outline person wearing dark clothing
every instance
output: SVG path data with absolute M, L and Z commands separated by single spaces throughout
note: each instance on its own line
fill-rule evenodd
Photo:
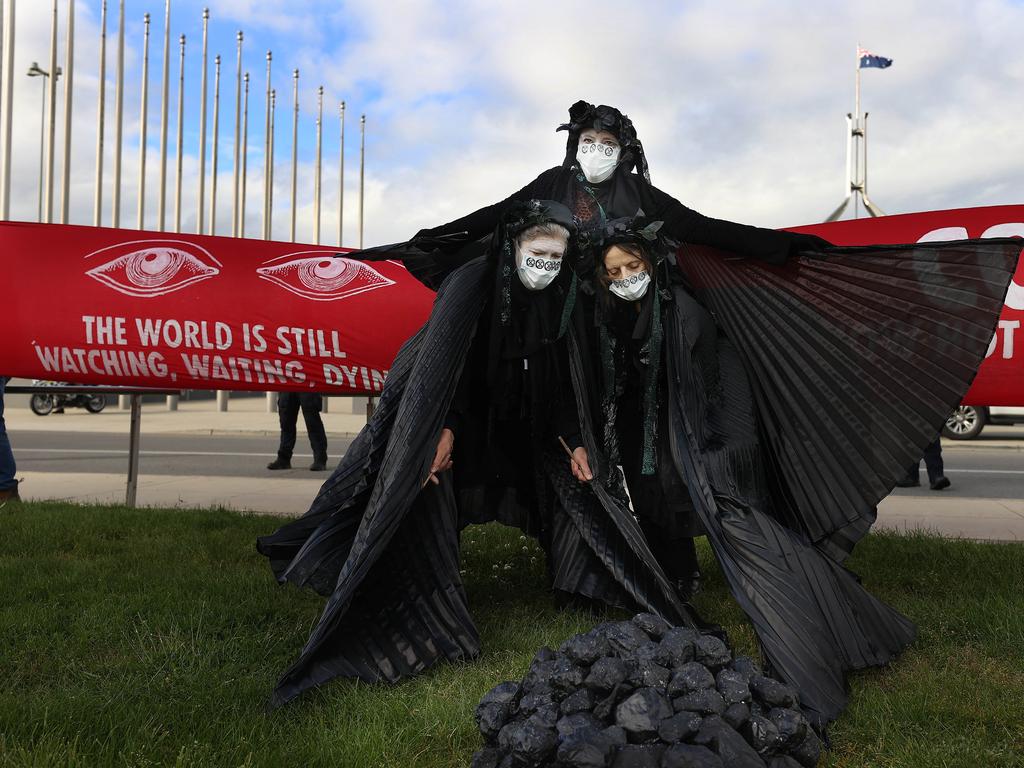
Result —
M 679 598 L 652 553 L 628 506 L 619 476 L 584 484 L 577 482 L 558 437 L 594 445 L 588 389 L 576 386 L 584 380 L 585 313 L 578 311 L 580 278 L 573 240 L 557 259 L 550 244 L 537 254 L 527 236 L 533 229 L 553 222 L 569 232 L 575 227 L 570 209 L 555 201 L 529 201 L 511 207 L 477 257 L 454 269 L 441 284 L 429 320 L 400 350 L 389 372 L 377 409 L 303 516 L 257 541 L 279 582 L 311 587 L 329 599 L 299 659 L 282 675 L 271 702 L 280 705 L 337 676 L 393 681 L 419 673 L 441 660 L 467 660 L 480 654 L 480 643 L 459 570 L 459 530 L 468 523 L 497 520 L 537 537 L 546 554 L 556 600 L 653 612 L 680 626 L 699 627 L 697 616 Z
M 938 491 L 948 488 L 951 484 L 949 480 L 944 474 L 944 465 L 942 457 L 941 438 L 937 438 L 924 449 L 923 458 L 925 464 L 931 490 Z M 920 487 L 920 461 L 916 461 L 908 470 L 906 477 L 897 483 L 897 487 Z
M 280 392 L 278 396 L 278 409 L 280 425 L 280 441 L 276 459 L 266 466 L 271 470 L 291 469 L 291 460 L 297 437 L 296 431 L 298 414 L 301 409 L 313 453 L 313 462 L 308 469 L 312 471 L 322 471 L 326 469 L 328 457 L 326 432 L 320 414 L 322 407 L 322 396 L 317 393 Z
M 4 418 L 4 390 L 9 377 L 0 376 L 0 506 L 10 501 L 19 501 L 18 482 L 16 478 L 16 464 L 11 445 L 6 429 Z
M 607 223 L 597 259 L 598 285 L 595 320 L 599 325 L 604 455 L 620 452 L 623 468 L 640 463 L 640 476 L 670 472 L 686 491 L 732 593 L 752 623 L 769 671 L 798 690 L 803 711 L 818 729 L 839 715 L 847 701 L 846 672 L 889 663 L 915 638 L 915 627 L 906 617 L 873 596 L 841 563 L 874 518 L 874 507 L 898 479 L 892 455 L 915 456 L 968 386 L 983 355 L 1020 247 L 1016 241 L 826 249 L 823 259 L 797 258 L 779 268 L 671 243 L 660 222 L 640 217 Z M 943 257 L 958 259 L 973 274 L 974 307 L 933 296 L 938 281 L 922 278 L 943 270 Z M 901 403 L 878 397 L 881 381 Z M 900 290 L 901 305 L 888 298 L 890 290 Z M 959 288 L 949 280 L 941 286 L 952 295 Z M 940 370 L 930 362 L 937 357 L 946 363 Z

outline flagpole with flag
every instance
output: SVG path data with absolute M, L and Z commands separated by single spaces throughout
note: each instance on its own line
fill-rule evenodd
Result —
M 861 113 L 861 70 L 865 68 L 886 68 L 892 65 L 892 60 L 875 54 L 858 45 L 856 50 L 857 62 L 855 69 L 855 112 L 847 115 L 848 133 L 845 195 L 843 201 L 829 216 L 826 221 L 838 220 L 853 198 L 855 209 L 855 215 L 859 215 L 858 202 L 863 201 L 865 208 L 872 217 L 885 215 L 870 199 L 867 193 L 867 152 L 866 131 L 867 113 Z

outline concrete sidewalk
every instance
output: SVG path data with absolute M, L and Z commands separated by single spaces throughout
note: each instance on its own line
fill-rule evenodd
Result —
M 238 511 L 296 516 L 304 513 L 327 476 L 299 468 L 262 478 L 216 476 L 188 477 L 161 475 L 143 475 L 139 477 L 138 502 L 140 506 L 187 508 L 221 506 Z M 1019 499 L 961 498 L 950 492 L 937 493 L 928 497 L 903 495 L 898 490 L 881 503 L 876 527 L 902 531 L 925 530 L 951 537 L 989 540 L 1024 541 L 1024 501 Z M 25 500 L 65 500 L 75 502 L 124 503 L 126 477 L 122 474 L 25 472 L 18 475 L 24 480 L 20 493 Z M 297 453 L 299 460 L 310 458 Z

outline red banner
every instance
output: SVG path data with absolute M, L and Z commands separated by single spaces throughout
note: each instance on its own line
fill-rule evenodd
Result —
M 0 335 L 0 374 L 86 383 L 190 389 L 311 390 L 340 394 L 379 392 L 396 351 L 427 317 L 433 295 L 395 262 L 365 263 L 333 256 L 337 248 L 219 237 L 59 225 L 0 223 L 0 260 L 5 278 L 3 331 Z M 838 244 L 857 245 L 1024 235 L 1024 206 L 999 206 L 890 216 L 799 227 Z M 1019 334 L 1024 316 L 1024 266 L 1021 262 L 988 355 L 965 402 L 980 405 L 1024 405 L 1024 336 Z
M 3 331 L 0 335 L 0 371 L 5 375 L 99 384 L 149 386 L 175 389 L 306 390 L 343 394 L 379 392 L 398 347 L 425 321 L 434 295 L 396 263 L 365 263 L 334 256 L 338 248 L 220 237 L 60 225 L 0 223 L 0 261 L 5 279 Z
M 940 241 L 974 238 L 1024 236 L 1024 205 L 948 210 L 845 221 L 793 228 L 793 230 L 817 234 L 837 244 L 854 245 Z M 965 404 L 983 406 L 1024 406 L 1024 334 L 1021 329 L 1024 322 L 1024 259 L 1018 262 L 1017 270 L 1006 297 L 1005 304 L 986 357 L 971 388 L 963 400 Z

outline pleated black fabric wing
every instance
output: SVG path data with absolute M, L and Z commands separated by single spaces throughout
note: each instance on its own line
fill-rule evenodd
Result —
M 989 345 L 1021 248 L 1021 240 L 994 239 L 941 243 L 828 249 L 824 259 L 797 258 L 780 267 L 690 245 L 681 250 L 681 264 L 702 300 L 736 346 L 748 371 L 780 482 L 775 483 L 775 515 L 789 527 L 804 532 L 839 559 L 844 558 L 875 520 L 877 504 L 920 456 L 969 387 Z
M 356 478 L 354 489 L 368 483 L 369 496 L 359 515 L 355 535 L 350 534 L 355 516 L 342 509 L 338 515 L 327 514 L 300 549 L 284 576 L 302 583 L 332 572 L 340 559 L 342 564 L 325 609 L 297 662 L 282 676 L 271 703 L 282 704 L 305 690 L 337 676 L 352 676 L 367 680 L 395 680 L 421 671 L 442 657 L 454 660 L 474 656 L 479 650 L 479 638 L 468 611 L 458 567 L 457 512 L 447 476 L 442 486 L 422 494 L 420 490 L 481 309 L 488 295 L 485 278 L 489 267 L 482 258 L 463 267 L 444 284 L 427 325 L 417 337 L 415 357 L 396 396 L 394 422 L 377 424 L 378 435 L 384 438 L 383 455 L 373 473 L 373 437 L 367 437 L 369 453 L 348 451 L 361 468 L 349 472 L 344 459 L 337 474 Z M 329 504 L 318 499 L 313 508 L 327 509 Z
M 805 713 L 818 729 L 837 717 L 847 703 L 845 672 L 888 663 L 914 639 L 915 629 L 909 620 L 868 593 L 855 576 L 808 539 L 804 533 L 788 528 L 772 516 L 766 458 L 771 449 L 760 441 L 757 426 L 757 409 L 746 372 L 734 345 L 718 332 L 706 311 L 683 290 L 676 287 L 666 322 L 667 399 L 670 448 L 732 594 L 751 621 L 770 670 L 798 690 Z M 714 346 L 714 359 L 705 349 Z

